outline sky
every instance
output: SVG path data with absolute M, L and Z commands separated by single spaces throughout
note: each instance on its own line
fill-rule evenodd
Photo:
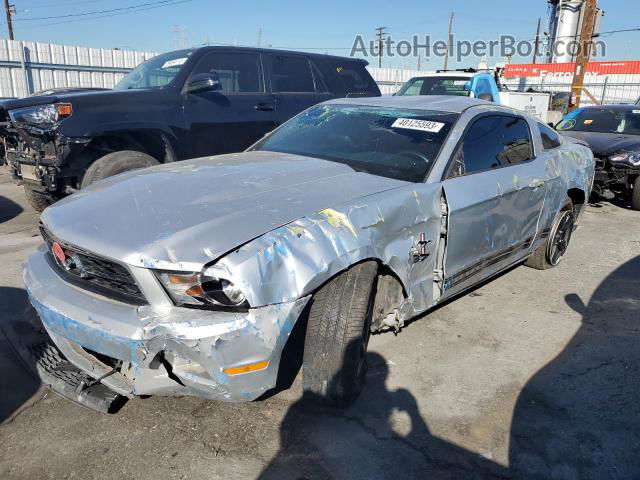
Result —
M 221 2 L 214 0 L 164 0 L 164 4 L 158 5 L 157 0 L 11 0 L 15 6 L 14 31 L 15 39 L 105 48 L 132 49 L 159 52 L 185 47 L 216 43 L 255 46 L 260 38 L 260 45 L 349 56 L 356 35 L 361 34 L 366 43 L 374 38 L 376 27 L 384 26 L 395 41 L 430 34 L 432 41 L 446 39 L 450 11 L 454 12 L 453 31 L 458 39 L 491 41 L 502 35 L 512 35 L 519 39 L 534 39 L 538 17 L 543 19 L 543 32 L 546 28 L 547 0 L 485 0 L 481 1 L 457 0 L 407 0 L 400 2 L 373 0 L 275 1 L 241 0 Z M 599 5 L 605 12 L 601 25 L 601 32 L 621 29 L 640 28 L 640 0 L 599 0 Z M 601 39 L 607 41 L 607 56 L 598 60 L 640 60 L 640 31 L 607 35 Z M 417 57 L 396 58 L 383 58 L 383 67 L 417 68 Z M 420 67 L 425 71 L 442 68 L 444 60 L 433 56 L 427 61 L 423 54 Z M 476 67 L 479 59 L 472 56 L 460 62 L 453 60 L 448 65 L 455 67 Z M 529 63 L 532 59 L 516 56 L 512 60 L 517 63 Z M 7 39 L 7 25 L 5 21 L 0 26 L 1 35 Z M 81 14 L 112 9 L 123 9 L 114 12 Z M 505 60 L 496 56 L 488 60 L 491 64 Z M 370 64 L 376 63 L 378 59 L 369 57 Z

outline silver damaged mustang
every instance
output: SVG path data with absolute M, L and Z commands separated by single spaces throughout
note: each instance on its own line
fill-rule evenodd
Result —
M 23 276 L 27 290 L 47 332 L 74 372 L 61 381 L 53 366 L 44 381 L 57 391 L 87 406 L 104 405 L 106 392 L 121 398 L 142 395 L 192 395 L 228 401 L 249 401 L 275 389 L 280 371 L 291 360 L 282 354 L 293 332 L 303 328 L 302 372 L 305 391 L 328 405 L 347 405 L 359 394 L 366 368 L 365 355 L 370 332 L 400 329 L 407 321 L 519 262 L 540 270 L 556 266 L 563 257 L 594 180 L 594 161 L 591 151 L 581 143 L 560 136 L 534 118 L 508 108 L 469 98 L 425 96 L 339 99 L 311 107 L 265 137 L 246 152 L 168 164 L 118 175 L 88 187 L 46 209 L 40 220 L 44 244 L 28 259 Z

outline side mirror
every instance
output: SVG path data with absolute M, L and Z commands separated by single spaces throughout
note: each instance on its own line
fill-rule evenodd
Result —
M 547 125 L 551 128 L 555 130 L 555 124 L 552 122 L 548 122 Z
M 208 73 L 200 73 L 192 76 L 189 80 L 185 90 L 187 93 L 191 93 L 208 90 L 209 91 L 214 91 L 221 90 L 222 86 L 221 82 L 216 74 Z

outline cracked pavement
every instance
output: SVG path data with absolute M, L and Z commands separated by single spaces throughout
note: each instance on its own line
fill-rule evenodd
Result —
M 565 260 L 558 268 L 542 272 L 520 266 L 458 299 L 407 325 L 397 336 L 388 333 L 371 337 L 367 383 L 358 401 L 345 411 L 321 409 L 301 400 L 299 377 L 292 389 L 260 402 L 227 404 L 192 398 L 154 398 L 130 400 L 117 415 L 107 416 L 83 409 L 40 388 L 23 369 L 0 332 L 0 453 L 0 479 L 73 478 L 281 479 L 488 478 L 640 478 L 640 254 L 640 212 L 605 203 L 588 207 Z M 29 314 L 21 278 L 21 263 L 38 244 L 37 215 L 28 207 L 21 188 L 14 185 L 2 167 L 0 175 L 0 318 L 3 329 Z

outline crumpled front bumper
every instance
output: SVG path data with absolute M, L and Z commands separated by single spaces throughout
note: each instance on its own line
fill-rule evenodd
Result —
M 190 395 L 226 401 L 247 401 L 255 399 L 275 386 L 283 347 L 310 297 L 305 297 L 292 302 L 249 309 L 245 312 L 218 311 L 180 308 L 168 304 L 136 306 L 110 299 L 71 285 L 62 280 L 47 262 L 45 249 L 41 247 L 27 261 L 24 271 L 24 280 L 31 301 L 53 341 L 71 363 L 119 394 L 129 397 L 140 395 Z M 268 368 L 250 373 L 228 375 L 222 370 L 268 361 Z M 150 285 L 147 278 L 144 290 L 159 289 L 151 297 L 156 299 L 162 289 L 160 285 Z M 143 273 L 133 269 L 134 277 Z

